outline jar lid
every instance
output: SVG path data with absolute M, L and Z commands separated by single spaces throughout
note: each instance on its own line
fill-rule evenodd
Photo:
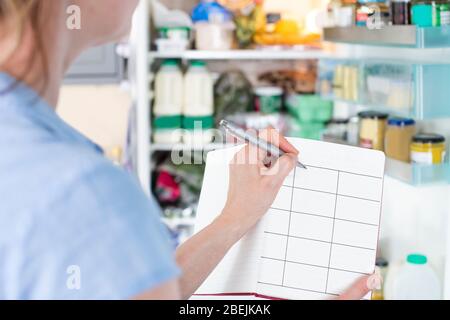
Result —
M 410 126 L 415 125 L 415 121 L 413 119 L 405 118 L 390 118 L 388 121 L 388 125 L 393 126 Z
M 359 113 L 358 116 L 363 119 L 379 119 L 383 120 L 388 118 L 390 114 L 373 111 L 365 111 Z
M 432 134 L 422 133 L 423 134 L 418 134 L 413 137 L 413 142 L 418 143 L 441 143 L 445 142 L 445 137 L 441 135 L 436 134 Z
M 387 260 L 383 258 L 377 258 L 376 261 L 376 266 L 379 267 L 383 268 L 388 267 L 389 264 Z
M 422 265 L 426 264 L 427 262 L 427 258 L 425 255 L 417 254 L 411 254 L 407 256 L 407 262 L 411 264 Z

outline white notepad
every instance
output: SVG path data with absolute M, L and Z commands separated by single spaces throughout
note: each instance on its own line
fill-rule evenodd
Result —
M 382 203 L 385 157 L 382 152 L 322 142 L 292 138 L 290 142 L 300 151 L 300 159 L 309 169 L 296 168 L 286 180 L 270 210 L 260 222 L 232 248 L 195 294 L 201 295 L 222 294 L 228 295 L 241 294 L 287 299 L 325 299 L 334 298 L 361 276 L 374 272 Z M 235 154 L 242 146 L 212 152 L 208 154 L 206 170 L 197 214 L 196 231 L 200 230 L 212 222 L 225 206 L 228 188 L 228 172 L 229 164 Z

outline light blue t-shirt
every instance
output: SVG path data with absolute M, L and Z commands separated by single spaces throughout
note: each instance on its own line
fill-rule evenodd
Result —
M 134 177 L 113 165 L 103 157 L 100 148 L 61 120 L 49 106 L 29 87 L 20 84 L 5 93 L 5 89 L 17 82 L 12 77 L 0 72 L 0 299 L 127 299 L 178 277 L 180 271 L 175 263 L 173 250 L 167 230 L 161 222 L 158 207 L 143 193 Z

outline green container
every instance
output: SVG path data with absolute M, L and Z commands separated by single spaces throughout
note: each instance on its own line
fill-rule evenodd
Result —
M 412 24 L 422 27 L 427 27 L 435 25 L 439 25 L 437 20 L 440 15 L 435 12 L 433 13 L 434 10 L 432 2 L 426 2 L 422 1 L 417 3 L 413 4 L 412 9 Z
M 293 137 L 297 137 L 307 139 L 317 140 L 321 140 L 323 133 L 325 129 L 325 124 L 321 123 L 302 123 L 298 121 L 298 120 L 294 118 L 290 118 L 290 126 L 289 135 Z
M 323 123 L 327 122 L 332 119 L 333 111 L 333 102 L 331 101 L 322 99 L 319 95 L 293 95 L 288 99 L 287 106 L 289 111 L 294 117 L 298 119 L 303 123 Z
M 255 105 L 256 111 L 266 114 L 279 113 L 281 110 L 283 102 L 283 90 L 278 87 L 262 87 L 255 89 Z

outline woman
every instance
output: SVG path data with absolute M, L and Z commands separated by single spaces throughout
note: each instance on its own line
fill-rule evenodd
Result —
M 0 298 L 7 299 L 169 299 L 188 298 L 199 286 L 227 252 L 265 213 L 273 201 L 284 179 L 293 168 L 297 152 L 284 138 L 280 138 L 280 147 L 288 153 L 277 161 L 279 170 L 276 175 L 263 175 L 261 162 L 231 165 L 230 187 L 227 204 L 218 218 L 210 225 L 178 249 L 173 257 L 166 232 L 158 219 L 157 206 L 145 196 L 134 179 L 105 160 L 98 147 L 66 124 L 55 113 L 59 90 L 65 71 L 79 54 L 89 47 L 119 39 L 129 31 L 131 16 L 139 0 L 0 0 L 0 146 L 3 151 L 0 160 L 0 275 Z M 81 30 L 69 30 L 66 25 L 68 5 L 77 5 L 81 10 Z M 366 279 L 362 279 L 342 298 L 361 298 L 367 291 Z M 271 139 L 278 139 L 276 131 L 266 131 Z M 247 145 L 238 156 L 247 154 L 253 150 Z

